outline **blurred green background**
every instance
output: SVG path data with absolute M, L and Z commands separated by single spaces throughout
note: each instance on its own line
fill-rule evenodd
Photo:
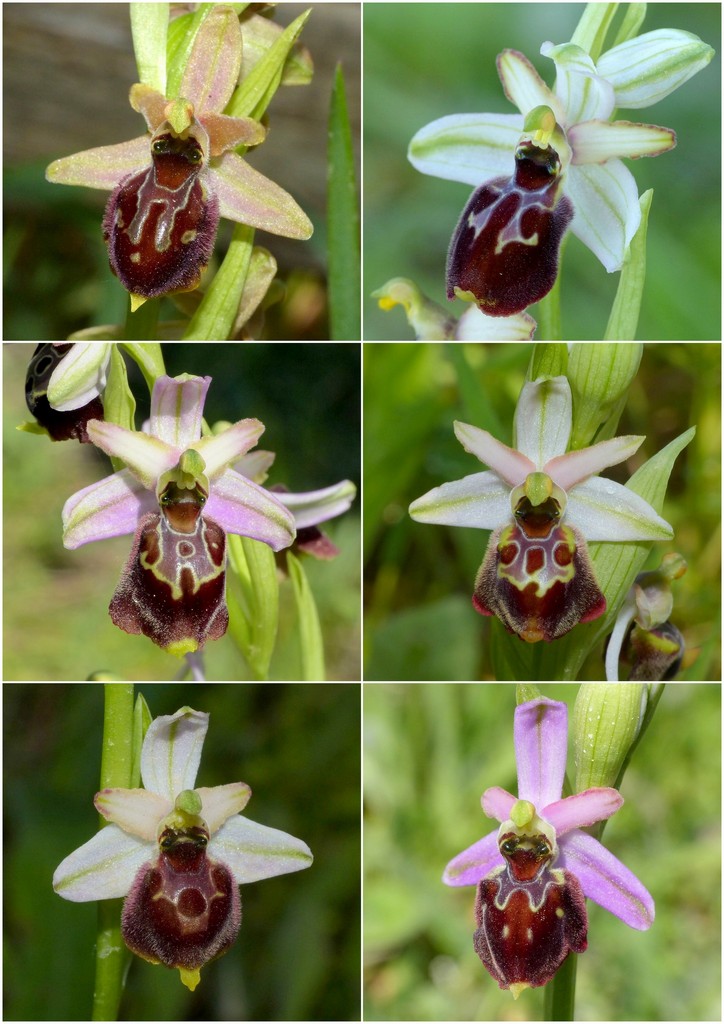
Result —
M 34 345 L 4 345 L 4 625 L 4 678 L 15 680 L 78 680 L 105 669 L 127 679 L 172 679 L 183 664 L 142 636 L 129 636 L 113 625 L 106 610 L 131 547 L 131 537 L 116 538 L 68 552 L 62 545 L 61 511 L 67 497 L 112 472 L 109 460 L 92 445 L 58 442 L 15 430 L 18 423 L 31 419 L 24 402 L 24 379 Z M 204 413 L 209 422 L 256 416 L 267 426 L 259 447 L 277 452 L 268 483 L 283 482 L 293 491 L 313 490 L 347 478 L 360 483 L 360 352 L 356 344 L 165 344 L 163 348 L 167 371 L 172 376 L 185 372 L 213 376 Z M 326 531 L 342 552 L 330 563 L 304 557 L 304 566 L 319 609 L 329 678 L 359 680 L 360 587 L 359 506 L 356 501 L 348 513 L 330 522 Z M 279 635 L 270 678 L 293 680 L 301 677 L 295 606 L 289 579 L 281 582 Z M 207 678 L 234 680 L 251 677 L 229 634 L 204 648 Z M 132 360 L 126 359 L 137 404 L 137 427 L 148 414 L 148 390 Z
M 412 337 L 400 307 L 385 314 L 369 294 L 395 275 L 412 278 L 429 297 L 445 306 L 445 262 L 448 243 L 471 189 L 466 185 L 422 175 L 405 158 L 410 138 L 425 124 L 444 115 L 468 112 L 516 113 L 516 108 L 504 97 L 494 59 L 505 47 L 523 51 L 549 85 L 553 84 L 553 63 L 538 52 L 543 41 L 564 42 L 570 38 L 583 10 L 583 4 L 517 3 L 439 4 L 389 3 L 365 5 L 364 178 L 364 337 L 375 340 Z M 618 118 L 669 126 L 677 132 L 678 148 L 656 159 L 627 161 L 640 190 L 655 189 L 648 230 L 646 283 L 637 337 L 644 340 L 678 339 L 720 340 L 720 229 L 721 225 L 720 94 L 721 63 L 718 53 L 709 66 L 678 90 L 651 108 L 619 112 Z M 562 263 L 562 314 L 565 339 L 599 339 L 603 333 L 620 275 L 608 273 L 583 244 L 571 236 Z M 718 51 L 721 37 L 720 4 L 649 4 L 642 32 L 667 27 L 693 32 Z M 458 316 L 468 305 L 458 300 L 448 308 Z M 611 39 L 622 16 L 619 11 Z
M 242 887 L 242 927 L 238 940 L 226 955 L 203 969 L 200 987 L 191 995 L 179 982 L 177 972 L 132 958 L 120 1020 L 359 1020 L 360 792 L 360 687 L 348 685 L 148 685 L 141 688 L 153 715 L 171 714 L 186 704 L 211 715 L 197 782 L 207 787 L 242 780 L 252 787 L 248 817 L 306 840 L 316 857 L 310 869 Z M 100 684 L 60 685 L 4 685 L 5 908 L 4 1020 L 89 1020 L 93 989 L 96 904 L 70 903 L 55 895 L 50 884 L 53 872 L 62 859 L 92 836 L 99 824 L 92 800 L 98 789 L 103 717 L 103 689 Z
M 504 630 L 499 620 L 481 617 L 470 605 L 475 577 L 488 543 L 488 531 L 416 524 L 408 517 L 408 504 L 434 486 L 479 471 L 480 463 L 463 449 L 452 432 L 455 418 L 482 427 L 507 444 L 511 443 L 513 415 L 532 350 L 531 344 L 411 344 L 365 345 L 364 454 L 365 680 L 456 680 L 493 679 L 489 642 L 493 630 Z M 647 345 L 616 434 L 646 435 L 642 449 L 627 463 L 604 472 L 623 484 L 637 467 L 694 423 L 697 435 L 676 461 L 662 513 L 676 531 L 672 543 L 654 545 L 646 567 L 658 565 L 662 554 L 675 549 L 688 561 L 688 574 L 674 584 L 674 620 L 695 658 L 679 677 L 686 680 L 720 680 L 720 437 L 720 346 L 701 344 Z M 603 668 L 601 650 L 594 650 L 579 679 L 601 679 Z
M 441 883 L 442 870 L 452 857 L 492 830 L 496 823 L 485 817 L 478 802 L 485 788 L 496 785 L 517 792 L 513 740 L 514 685 L 409 685 L 367 684 L 364 689 L 365 876 L 364 881 L 365 1020 L 541 1020 L 543 1012 L 542 990 L 525 991 L 517 1002 L 491 979 L 473 950 L 475 887 L 449 888 Z M 721 947 L 720 942 L 721 841 L 720 802 L 721 697 L 719 685 L 668 684 L 648 730 L 627 771 L 621 788 L 626 804 L 606 826 L 603 843 L 640 878 L 655 898 L 656 920 L 649 932 L 637 932 L 589 900 L 589 948 L 579 959 L 575 1019 L 593 1021 L 720 1020 Z M 571 718 L 576 684 L 545 685 L 545 696 L 568 701 Z

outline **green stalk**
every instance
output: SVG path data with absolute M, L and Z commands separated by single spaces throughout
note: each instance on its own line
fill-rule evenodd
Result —
M 539 301 L 537 308 L 537 320 L 538 324 L 537 339 L 548 341 L 560 341 L 562 337 L 562 329 L 560 303 L 560 281 L 561 277 L 560 272 L 552 289 L 544 298 Z
M 92 1020 L 97 1021 L 116 1021 L 123 988 L 127 951 L 122 938 L 120 922 L 122 899 L 98 901 L 98 930 L 96 944 L 96 965 Z M 130 788 L 133 757 L 132 745 L 134 684 L 106 683 L 104 687 L 104 720 L 100 788 L 115 787 Z M 101 817 L 101 828 L 107 824 Z
M 144 341 L 155 340 L 157 331 L 160 305 L 160 298 L 150 299 L 143 303 L 135 312 L 131 312 L 129 296 L 126 318 L 123 334 L 123 341 Z
M 577 955 L 571 952 L 566 959 L 551 982 L 546 985 L 544 991 L 544 1020 L 549 1021 L 574 1021 Z

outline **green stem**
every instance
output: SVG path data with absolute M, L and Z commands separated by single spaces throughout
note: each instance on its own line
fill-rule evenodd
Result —
M 122 900 L 100 900 L 98 911 L 98 929 L 96 945 L 96 966 L 92 1020 L 97 1021 L 113 1021 L 117 1019 L 123 987 L 127 951 L 121 936 L 120 915 Z M 100 788 L 117 787 L 127 788 L 131 786 L 134 684 L 106 683 L 104 687 L 104 722 Z M 105 820 L 101 818 L 101 826 L 106 825 Z
M 574 1021 L 576 971 L 577 967 L 577 955 L 570 952 L 566 959 L 551 982 L 546 985 L 544 991 L 544 1020 L 549 1021 Z
M 156 339 L 160 305 L 160 299 L 150 299 L 145 302 L 133 314 L 130 309 L 130 296 L 124 328 L 123 341 L 148 341 Z

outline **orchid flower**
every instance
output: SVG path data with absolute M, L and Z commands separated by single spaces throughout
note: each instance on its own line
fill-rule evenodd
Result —
M 660 155 L 676 145 L 675 131 L 655 125 L 612 119 L 616 108 L 640 109 L 651 105 L 673 92 L 709 63 L 715 51 L 693 34 L 666 28 L 627 39 L 595 58 L 590 51 L 601 45 L 600 29 L 613 5 L 589 4 L 572 40 L 558 45 L 546 41 L 539 52 L 554 62 L 556 77 L 552 90 L 522 53 L 508 48 L 497 57 L 497 69 L 505 95 L 519 110 L 519 114 L 454 114 L 437 119 L 419 130 L 410 143 L 408 158 L 421 173 L 476 186 L 454 233 L 448 259 L 448 294 L 476 301 L 483 311 L 494 316 L 510 316 L 546 295 L 556 280 L 559 244 L 567 227 L 594 253 L 608 272 L 619 271 L 641 220 L 637 184 L 621 159 Z
M 206 641 L 224 635 L 228 622 L 225 594 L 226 531 L 257 539 L 278 550 L 291 544 L 295 536 L 294 517 L 276 497 L 228 466 L 256 444 L 265 427 L 256 419 L 243 419 L 216 436 L 201 437 L 202 411 L 211 378 L 182 375 L 176 378 L 160 377 L 153 387 L 149 432 L 131 431 L 115 424 L 91 420 L 88 425 L 89 439 L 107 454 L 123 460 L 127 467 L 70 497 L 63 508 L 64 544 L 70 550 L 90 542 L 133 532 L 133 548 L 109 608 L 113 622 L 128 633 L 143 633 L 171 653 L 181 655 L 198 650 Z
M 535 320 L 528 313 L 518 313 L 506 318 L 497 318 L 489 316 L 474 306 L 470 306 L 457 320 L 446 312 L 443 308 L 423 294 L 412 280 L 398 277 L 390 280 L 371 294 L 383 310 L 389 310 L 400 304 L 403 308 L 408 322 L 415 332 L 417 340 L 479 340 L 510 341 L 532 339 L 536 326 Z
M 616 789 L 599 786 L 561 799 L 567 752 L 567 705 L 542 697 L 516 707 L 514 733 L 518 780 L 518 798 L 498 786 L 486 790 L 481 800 L 485 813 L 501 822 L 501 826 L 458 855 L 447 865 L 442 879 L 449 886 L 477 885 L 475 950 L 492 977 L 516 999 L 525 988 L 543 986 L 553 977 L 570 951 L 583 952 L 587 945 L 586 897 L 594 900 L 633 928 L 646 931 L 654 921 L 654 901 L 637 877 L 598 841 L 582 829 L 611 817 L 625 802 Z
M 75 438 L 83 443 L 89 443 L 87 424 L 90 419 L 103 419 L 103 406 L 100 397 L 106 385 L 111 349 L 109 344 L 70 344 L 57 342 L 39 344 L 36 348 L 27 372 L 25 386 L 26 404 L 38 423 L 54 441 Z
M 688 565 L 681 555 L 671 552 L 663 557 L 659 569 L 638 574 L 618 613 L 607 646 L 605 664 L 607 681 L 619 682 L 619 662 L 623 650 L 628 648 L 632 665 L 630 679 L 655 681 L 673 678 L 680 669 L 685 649 L 685 643 L 682 634 L 669 620 L 673 610 L 672 582 L 685 574 Z
M 306 843 L 286 833 L 254 822 L 240 815 L 252 795 L 249 786 L 241 782 L 211 787 L 194 788 L 210 715 L 184 707 L 174 714 L 155 718 L 145 736 L 141 756 L 142 789 L 108 788 L 95 795 L 95 807 L 109 824 L 62 861 L 53 875 L 53 888 L 64 899 L 79 902 L 125 897 L 122 918 L 122 935 L 132 951 L 147 961 L 178 969 L 182 983 L 193 991 L 199 982 L 201 967 L 226 952 L 236 939 L 242 918 L 238 885 L 310 867 L 313 857 Z
M 237 13 L 222 5 L 210 5 L 194 40 L 176 96 L 166 96 L 148 84 L 138 83 L 130 88 L 130 106 L 144 117 L 149 133 L 120 144 L 96 148 L 54 161 L 45 172 L 50 182 L 112 190 L 102 222 L 111 268 L 131 295 L 131 306 L 134 310 L 150 297 L 195 289 L 210 258 L 220 217 L 291 238 L 308 239 L 314 230 L 308 218 L 289 194 L 250 166 L 234 149 L 261 143 L 267 132 L 261 123 L 249 117 L 232 117 L 223 113 L 238 83 L 242 56 L 242 37 Z
M 623 462 L 637 450 L 645 438 L 636 435 L 613 438 L 579 450 L 567 452 L 572 426 L 572 402 L 569 382 L 565 376 L 539 378 L 524 385 L 515 413 L 516 449 L 510 448 L 475 426 L 456 421 L 453 429 L 464 449 L 492 468 L 437 487 L 411 503 L 409 513 L 418 522 L 493 530 L 475 585 L 473 605 L 482 615 L 497 615 L 509 631 L 530 642 L 560 638 L 579 622 L 594 620 L 604 612 L 607 604 L 596 580 L 585 541 L 669 540 L 674 532 L 645 500 L 626 487 L 597 475 L 604 468 Z

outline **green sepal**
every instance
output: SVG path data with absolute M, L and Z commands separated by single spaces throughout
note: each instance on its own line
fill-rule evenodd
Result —
M 609 343 L 579 343 L 573 345 L 569 356 L 567 376 L 571 387 L 573 403 L 572 431 L 569 446 L 569 450 L 578 450 L 599 441 L 614 437 L 627 397 L 629 388 L 638 371 L 644 347 L 639 343 L 621 344 Z
M 227 114 L 234 117 L 248 116 L 260 121 L 280 84 L 285 63 L 311 12 L 310 9 L 304 12 L 291 23 L 237 87 L 226 109 Z
M 134 50 L 139 76 L 139 81 L 164 95 L 166 94 L 167 65 L 166 61 L 167 51 L 167 36 L 169 25 L 169 3 L 132 2 L 130 6 L 130 16 Z
M 208 288 L 203 299 L 187 327 L 183 340 L 225 340 L 229 338 L 234 323 L 249 269 L 253 249 L 254 229 L 246 225 L 236 224 L 228 251 L 219 269 Z
M 316 603 L 300 560 L 289 551 L 287 555 L 287 564 L 294 594 L 297 611 L 301 652 L 302 672 L 301 678 L 305 681 L 325 681 L 325 670 L 323 640 Z
M 133 716 L 131 779 L 130 788 L 139 788 L 141 779 L 141 752 L 145 736 L 152 721 L 152 715 L 144 697 L 139 691 L 134 705 Z
M 342 70 L 337 64 L 332 92 L 328 127 L 327 222 L 328 266 L 328 286 L 331 340 L 357 340 L 361 337 L 360 298 L 360 252 L 359 221 L 352 141 Z
M 235 535 L 228 535 L 227 605 L 229 614 L 229 633 L 257 679 L 264 680 L 268 678 L 270 664 L 276 641 L 279 612 L 279 588 L 274 554 L 269 546 L 261 542 Z
M 643 293 L 646 269 L 646 243 L 648 218 L 654 191 L 649 188 L 639 199 L 641 214 L 641 222 L 626 252 L 616 294 L 603 340 L 612 341 L 630 341 L 635 338 Z

